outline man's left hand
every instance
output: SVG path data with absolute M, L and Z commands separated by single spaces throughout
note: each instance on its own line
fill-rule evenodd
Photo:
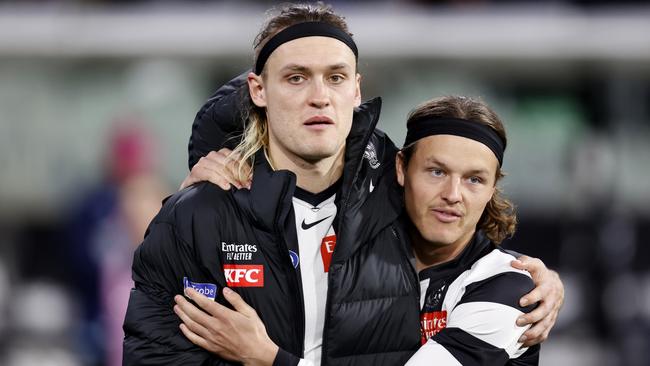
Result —
M 520 305 L 525 306 L 539 302 L 537 308 L 530 312 L 521 316 L 517 319 L 517 325 L 522 326 L 528 324 L 533 324 L 531 328 L 526 331 L 519 340 L 526 347 L 541 343 L 547 339 L 550 332 L 555 323 L 561 307 L 564 301 L 564 287 L 557 272 L 548 269 L 540 259 L 525 256 L 521 256 L 519 259 L 512 262 L 514 268 L 525 270 L 529 272 L 536 286 L 532 291 L 520 299 Z
M 207 298 L 193 289 L 187 288 L 187 294 L 204 312 L 179 295 L 175 296 L 175 302 L 174 311 L 182 321 L 180 328 L 183 333 L 192 343 L 221 357 L 228 360 L 241 362 L 245 365 L 272 365 L 279 348 L 268 336 L 264 325 L 254 309 L 247 304 L 237 293 L 228 288 L 224 288 L 223 293 L 226 300 L 234 307 L 235 311 Z

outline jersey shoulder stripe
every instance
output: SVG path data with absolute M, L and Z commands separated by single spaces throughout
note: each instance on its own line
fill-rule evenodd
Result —
M 530 277 L 520 273 L 507 271 L 493 276 L 467 285 L 464 294 L 457 305 L 474 302 L 486 302 L 500 304 L 512 307 L 522 312 L 528 312 L 534 309 L 535 304 L 524 307 L 520 306 L 519 301 L 522 296 L 534 289 L 534 283 Z
M 493 347 L 498 348 L 505 351 L 509 358 L 515 358 L 526 351 L 518 341 L 520 337 L 529 326 L 520 327 L 515 325 L 516 319 L 523 313 L 518 310 L 508 306 L 500 304 L 487 302 L 472 302 L 458 305 L 448 317 L 447 322 L 447 328 L 440 333 L 448 330 L 446 329 L 460 329 L 464 332 Z
M 453 354 L 442 345 L 430 338 L 408 361 L 405 366 L 435 365 L 444 366 L 463 366 Z
M 448 327 L 445 331 L 437 334 L 430 339 L 430 341 L 435 341 L 444 347 L 461 364 L 465 366 L 492 365 L 504 365 L 509 361 L 509 356 L 503 349 L 495 347 L 490 344 L 479 339 L 458 328 Z
M 444 300 L 442 308 L 450 313 L 455 306 L 459 303 L 467 291 L 467 287 L 474 283 L 480 282 L 500 274 L 509 273 L 519 274 L 531 278 L 528 272 L 514 268 L 509 264 L 515 258 L 497 248 L 474 263 L 471 268 L 460 274 L 450 285 Z
M 496 248 L 478 260 L 451 283 L 442 304 L 442 310 L 447 312 L 448 316 L 447 327 L 443 333 L 448 333 L 451 328 L 464 333 L 466 337 L 470 337 L 501 351 L 509 358 L 515 358 L 527 351 L 517 341 L 519 337 L 529 327 L 516 327 L 515 322 L 517 317 L 533 307 L 521 308 L 518 304 L 519 298 L 533 288 L 532 280 L 527 272 L 513 268 L 510 264 L 515 257 Z M 512 324 L 512 327 L 504 328 L 503 324 Z

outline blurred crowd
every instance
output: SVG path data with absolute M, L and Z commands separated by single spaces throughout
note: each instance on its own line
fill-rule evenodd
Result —
M 2 316 L 2 365 L 121 365 L 122 325 L 132 283 L 130 268 L 134 248 L 141 242 L 148 224 L 160 208 L 162 199 L 169 193 L 169 187 L 158 175 L 157 147 L 150 132 L 134 117 L 116 119 L 112 122 L 104 160 L 98 163 L 104 166 L 101 179 L 88 187 L 73 187 L 68 197 L 74 197 L 57 220 L 46 225 L 33 226 L 28 222 L 18 230 L 15 282 L 9 283 L 6 266 L 0 267 L 0 299 L 7 316 Z

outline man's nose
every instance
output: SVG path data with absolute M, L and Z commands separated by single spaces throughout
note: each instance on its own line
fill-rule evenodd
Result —
M 313 82 L 310 91 L 309 104 L 317 108 L 324 108 L 330 104 L 329 89 L 323 80 L 317 79 Z
M 461 191 L 461 178 L 453 177 L 449 176 L 445 184 L 444 188 L 442 192 L 442 197 L 447 203 L 452 204 L 458 203 L 462 200 Z

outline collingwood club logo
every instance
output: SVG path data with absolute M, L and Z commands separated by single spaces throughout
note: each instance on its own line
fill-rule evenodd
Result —
M 380 163 L 377 157 L 376 149 L 373 143 L 369 142 L 365 149 L 363 156 L 368 162 L 371 168 L 373 169 L 377 169 L 380 165 Z

